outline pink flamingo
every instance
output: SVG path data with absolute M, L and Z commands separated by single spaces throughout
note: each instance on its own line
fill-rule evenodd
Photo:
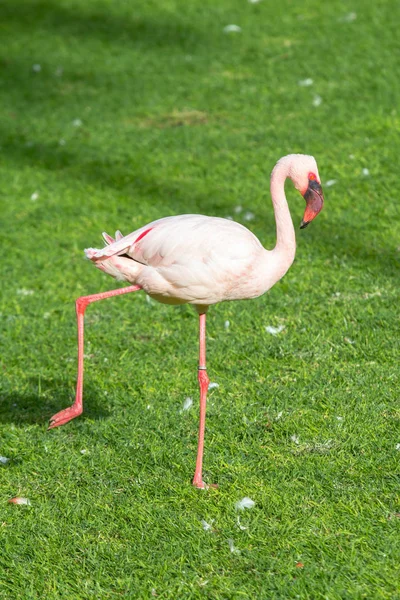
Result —
M 200 416 L 197 458 L 193 485 L 199 488 L 206 487 L 202 477 L 202 470 L 207 394 L 209 380 L 206 369 L 206 313 L 209 306 L 222 301 L 255 298 L 263 294 L 284 276 L 294 260 L 296 246 L 294 229 L 285 194 L 284 185 L 286 178 L 290 178 L 307 201 L 301 228 L 306 227 L 323 208 L 323 196 L 316 161 L 312 156 L 293 154 L 281 158 L 272 171 L 270 188 L 276 223 L 277 239 L 275 248 L 271 251 L 265 250 L 258 239 L 243 225 L 228 219 L 188 214 L 163 218 L 149 224 L 126 236 L 117 231 L 114 238 L 103 232 L 104 241 L 109 245 L 100 250 L 90 248 L 85 250 L 86 256 L 100 269 L 117 279 L 129 282 L 130 286 L 106 292 L 81 297 L 76 300 L 76 307 L 78 330 L 78 375 L 75 401 L 72 406 L 57 413 L 51 419 L 49 429 L 65 424 L 82 413 L 84 326 L 84 313 L 88 305 L 99 300 L 143 289 L 152 298 L 163 303 L 176 305 L 186 303 L 193 304 L 199 315 L 200 326 L 198 379 L 200 390 Z

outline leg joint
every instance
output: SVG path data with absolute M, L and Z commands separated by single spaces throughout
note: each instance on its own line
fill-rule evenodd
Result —
M 205 369 L 200 369 L 198 372 L 198 380 L 200 384 L 200 386 L 205 388 L 206 389 L 208 388 L 209 380 L 208 374 L 207 373 Z
M 84 312 L 90 302 L 90 297 L 86 296 L 81 296 L 83 297 L 79 297 L 76 301 L 76 308 L 77 312 L 82 313 Z

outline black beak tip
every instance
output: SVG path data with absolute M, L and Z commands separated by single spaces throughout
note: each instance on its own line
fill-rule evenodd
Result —
M 300 225 L 300 229 L 304 229 L 309 225 L 310 221 L 306 221 L 302 220 Z

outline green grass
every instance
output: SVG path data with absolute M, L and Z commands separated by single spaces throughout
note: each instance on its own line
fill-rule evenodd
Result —
M 45 599 L 133 598 L 390 599 L 400 598 L 399 397 L 399 121 L 398 2 L 315 0 L 249 3 L 245 0 L 138 0 L 134 3 L 121 0 L 7 0 L 1 3 L 0 164 L 2 220 L 0 454 L 11 460 L 0 468 L 0 598 Z M 298 232 L 297 258 L 287 276 L 262 298 L 212 307 L 208 320 L 208 360 L 210 379 L 220 384 L 209 396 L 204 478 L 220 487 L 202 492 L 191 487 L 197 440 L 197 318 L 190 307 L 174 308 L 148 303 L 142 293 L 94 304 L 87 310 L 84 416 L 57 430 L 46 432 L 48 418 L 73 400 L 76 372 L 75 297 L 114 288 L 116 283 L 83 260 L 83 247 L 99 246 L 101 230 L 128 232 L 162 215 L 196 212 L 242 219 L 247 210 L 256 216 L 247 224 L 269 249 L 274 244 L 275 228 L 269 193 L 269 173 L 278 157 L 295 151 L 315 155 L 323 182 L 336 178 L 336 184 L 325 188 L 325 210 L 305 232 Z M 288 184 L 287 192 L 296 228 L 300 222 L 304 202 Z M 243 531 L 238 527 L 235 501 L 249 495 L 256 506 L 240 515 Z M 31 507 L 9 505 L 6 500 L 17 495 L 29 497 Z M 282 324 L 286 328 L 276 337 L 267 334 L 264 326 Z M 242 27 L 242 33 L 225 34 L 222 29 L 231 22 Z M 185 397 L 193 396 L 193 409 L 180 413 Z M 315 83 L 301 88 L 297 81 L 311 77 Z M 213 524 L 211 532 L 203 529 L 201 519 Z M 322 97 L 321 106 L 313 106 L 314 95 Z M 231 553 L 229 539 L 240 552 Z M 342 19 L 354 11 L 356 20 Z

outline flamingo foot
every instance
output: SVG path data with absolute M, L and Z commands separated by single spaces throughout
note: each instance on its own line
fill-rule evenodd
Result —
M 51 417 L 50 422 L 48 429 L 49 430 L 54 428 L 65 424 L 74 418 L 82 414 L 82 407 L 78 407 L 73 404 L 72 406 L 65 409 L 57 413 Z
M 218 484 L 206 484 L 202 479 L 202 478 L 195 477 L 192 482 L 193 486 L 199 489 L 205 489 L 214 488 L 218 488 Z

